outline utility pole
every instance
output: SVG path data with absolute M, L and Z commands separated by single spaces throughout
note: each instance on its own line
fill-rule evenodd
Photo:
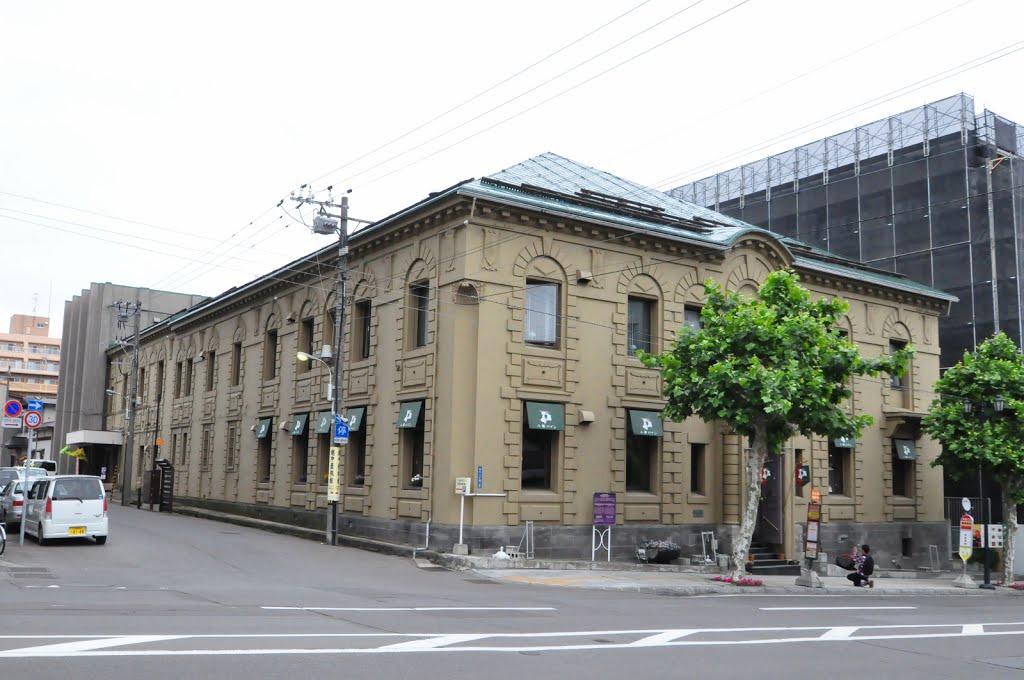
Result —
M 133 329 L 132 350 L 130 374 L 130 386 L 126 411 L 126 435 L 122 449 L 121 478 L 121 503 L 123 507 L 130 503 L 133 473 L 132 469 L 135 427 L 135 420 L 138 383 L 140 339 L 140 321 L 141 303 L 137 301 L 133 303 L 117 303 L 119 325 L 123 325 L 129 316 L 133 316 Z
M 292 200 L 300 204 L 310 204 L 319 206 L 320 212 L 316 215 L 312 229 L 315 233 L 326 234 L 338 233 L 338 255 L 336 267 L 336 294 L 333 335 L 334 353 L 331 396 L 332 426 L 340 415 L 343 404 L 342 385 L 345 356 L 343 334 L 347 290 L 348 270 L 348 221 L 369 223 L 369 221 L 350 218 L 348 214 L 348 196 L 342 196 L 340 203 L 335 203 L 330 194 L 332 187 L 328 187 L 328 200 L 322 201 L 314 200 L 311 196 L 303 197 L 291 196 Z M 338 501 L 333 499 L 330 503 L 330 545 L 337 545 L 338 531 Z M 341 210 L 337 217 L 327 212 L 328 208 Z M 321 352 L 321 360 L 327 361 Z
M 124 461 L 121 469 L 122 473 L 121 505 L 126 506 L 130 504 L 133 474 L 134 443 L 136 407 L 138 384 L 140 341 L 140 302 L 136 301 L 133 312 L 133 332 L 130 385 L 128 406 L 126 411 L 127 431 L 124 446 Z

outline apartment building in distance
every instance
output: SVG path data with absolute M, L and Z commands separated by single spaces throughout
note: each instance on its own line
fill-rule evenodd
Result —
M 11 317 L 8 333 L 0 333 L 0 379 L 7 383 L 9 398 L 19 398 L 23 401 L 29 398 L 56 398 L 60 365 L 61 339 L 49 337 L 49 317 L 16 314 Z

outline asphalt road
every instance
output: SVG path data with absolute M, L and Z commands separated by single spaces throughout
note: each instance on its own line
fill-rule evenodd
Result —
M 864 591 L 833 597 L 740 595 L 683 598 L 497 582 L 477 573 L 418 568 L 411 559 L 385 556 L 200 519 L 115 507 L 111 510 L 111 537 L 106 547 L 78 541 L 39 547 L 30 539 L 20 548 L 15 537 L 0 560 L 0 668 L 3 677 L 98 679 L 244 677 L 248 680 L 324 674 L 349 678 L 396 678 L 404 676 L 499 679 L 648 677 L 761 678 L 814 675 L 836 678 L 1024 678 L 1024 614 L 1020 598 L 874 597 Z

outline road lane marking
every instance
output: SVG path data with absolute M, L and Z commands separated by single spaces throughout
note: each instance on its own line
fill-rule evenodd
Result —
M 19 652 L 29 652 L 33 655 L 77 656 L 78 653 L 119 646 L 188 638 L 187 635 L 132 635 L 100 639 L 91 639 L 40 646 L 35 646 L 11 650 L 5 650 L 5 654 L 15 655 Z
M 556 611 L 555 607 L 307 607 L 285 606 L 262 606 L 261 609 L 266 610 L 289 611 L 332 611 L 365 612 L 427 611 Z
M 402 642 L 377 648 L 380 651 L 392 652 L 407 651 L 424 651 L 435 650 L 450 645 L 459 644 L 465 642 L 473 641 L 488 637 L 488 634 L 457 634 L 455 635 L 439 635 L 435 637 L 423 639 Z
M 462 652 L 517 652 L 568 651 L 677 647 L 781 644 L 822 642 L 827 643 L 1018 635 L 1024 635 L 1024 621 L 988 623 L 772 627 L 598 631 L 574 631 L 515 633 L 446 633 L 442 634 L 408 633 L 286 633 L 166 635 L 79 636 L 53 635 L 34 636 L 37 641 L 77 639 L 76 643 L 47 644 L 0 651 L 0 658 L 68 658 L 134 656 L 195 656 L 371 654 Z M 382 644 L 376 647 L 274 648 L 265 644 L 256 648 L 220 649 L 109 649 L 115 647 L 185 639 L 193 645 L 205 640 L 245 639 L 249 640 L 298 639 L 324 638 L 331 640 L 382 638 Z M 607 638 L 640 637 L 631 641 L 592 643 L 593 637 Z M 766 633 L 780 633 L 773 637 L 736 638 L 736 633 Z M 31 636 L 0 636 L 0 641 L 11 639 L 23 640 Z M 494 640 L 493 644 L 469 645 L 465 642 Z M 985 630 L 1002 626 L 1016 626 L 1018 630 Z M 590 638 L 585 642 L 574 644 L 573 639 Z M 894 629 L 905 631 L 900 633 L 882 632 Z M 704 635 L 701 639 L 691 639 L 697 633 Z M 724 639 L 714 639 L 714 634 L 722 634 Z
M 764 607 L 758 608 L 762 611 L 824 611 L 847 610 L 914 610 L 918 607 L 910 606 L 839 606 L 837 607 Z

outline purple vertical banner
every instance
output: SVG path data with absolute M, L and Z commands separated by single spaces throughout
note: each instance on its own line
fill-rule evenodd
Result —
M 616 521 L 616 493 L 606 492 L 593 493 L 593 525 L 615 525 Z

